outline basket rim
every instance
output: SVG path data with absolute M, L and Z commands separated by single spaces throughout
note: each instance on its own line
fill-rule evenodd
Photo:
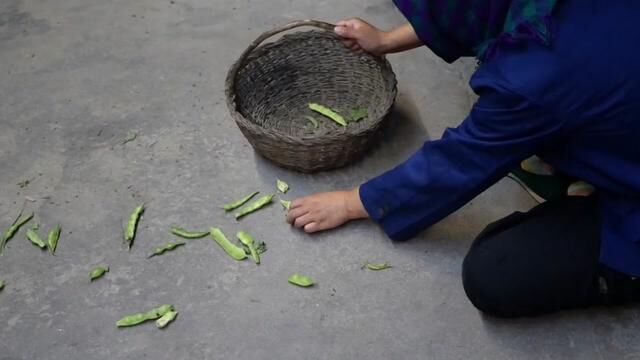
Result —
M 330 142 L 341 141 L 347 138 L 366 136 L 380 127 L 384 120 L 389 114 L 394 105 L 397 95 L 398 81 L 395 73 L 390 63 L 386 57 L 377 57 L 371 54 L 359 55 L 354 54 L 354 56 L 369 56 L 382 64 L 384 70 L 388 70 L 392 86 L 390 90 L 391 100 L 381 115 L 372 121 L 369 121 L 370 126 L 364 127 L 352 132 L 339 131 L 342 128 L 336 128 L 338 131 L 326 132 L 313 136 L 293 136 L 281 133 L 272 129 L 260 126 L 249 120 L 242 114 L 238 111 L 238 107 L 236 101 L 237 96 L 235 92 L 236 78 L 243 65 L 243 57 L 235 61 L 228 72 L 225 84 L 225 94 L 227 106 L 232 116 L 238 125 L 247 129 L 255 133 L 260 133 L 272 137 L 290 144 L 325 144 Z M 298 37 L 306 35 L 310 33 L 325 33 L 340 38 L 332 32 L 328 31 L 308 30 L 310 31 L 299 31 L 295 33 L 285 35 L 273 42 L 261 45 L 254 50 L 263 50 L 280 45 L 284 42 L 294 37 Z

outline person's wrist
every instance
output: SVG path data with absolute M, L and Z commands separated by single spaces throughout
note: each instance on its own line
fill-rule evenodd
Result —
M 348 217 L 352 220 L 368 218 L 369 217 L 360 198 L 359 191 L 358 187 L 347 192 L 347 196 L 346 209 Z
M 380 55 L 384 55 L 390 52 L 393 46 L 390 32 L 383 31 L 379 31 L 379 36 L 378 34 L 379 39 L 378 44 L 376 51 L 376 53 Z

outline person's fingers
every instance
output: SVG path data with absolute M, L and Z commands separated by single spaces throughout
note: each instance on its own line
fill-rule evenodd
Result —
M 304 198 L 298 198 L 292 201 L 290 206 L 290 210 L 292 210 L 296 208 L 301 207 L 304 203 Z
M 345 46 L 345 47 L 350 48 L 355 45 L 357 45 L 357 42 L 355 40 L 351 39 L 344 39 L 342 41 Z
M 346 27 L 351 34 L 353 34 L 353 36 L 356 36 L 369 24 L 358 18 L 356 18 L 352 20 L 346 25 Z
M 342 37 L 349 37 L 349 31 L 347 26 L 337 26 L 334 28 L 334 32 L 338 35 Z
M 353 52 L 356 52 L 363 49 L 361 47 L 356 41 L 352 40 L 344 40 L 343 43 L 347 49 L 348 49 Z
M 289 212 L 287 215 L 286 220 L 289 224 L 293 224 L 298 217 L 305 215 L 309 212 L 300 208 Z
M 355 16 L 354 18 L 352 18 L 345 20 L 345 22 L 344 26 L 349 27 L 353 27 L 360 24 L 363 21 Z
M 342 37 L 348 38 L 352 38 L 355 36 L 354 32 L 360 25 L 361 20 L 357 19 L 358 18 L 354 18 L 339 22 L 334 29 L 335 33 Z
M 308 233 L 312 233 L 316 232 L 320 230 L 318 223 L 314 222 L 310 222 L 304 226 L 304 231 Z
M 290 210 L 287 215 L 286 219 L 288 223 L 293 224 L 295 220 L 301 216 L 306 215 L 308 212 L 306 208 L 302 207 L 298 207 L 298 208 Z
M 307 214 L 309 213 L 306 214 L 296 218 L 293 224 L 293 226 L 297 228 L 301 228 L 310 223 L 314 221 L 313 220 L 311 214 Z
M 356 22 L 360 20 L 360 19 L 356 17 L 351 17 L 353 18 L 349 18 L 341 20 L 336 23 L 337 26 L 350 26 L 352 25 Z

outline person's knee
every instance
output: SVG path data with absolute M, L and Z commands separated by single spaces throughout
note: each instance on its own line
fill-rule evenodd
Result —
M 483 263 L 475 251 L 471 250 L 464 258 L 462 269 L 462 281 L 464 290 L 471 303 L 479 310 L 483 312 L 490 312 L 487 305 L 490 302 L 486 293 L 486 285 L 487 281 L 484 270 Z
M 462 280 L 465 293 L 472 304 L 479 310 L 487 315 L 499 317 L 509 317 L 518 316 L 510 308 L 510 299 L 514 290 L 512 284 L 510 284 L 509 277 L 495 270 L 499 267 L 500 259 L 493 254 L 483 251 L 483 249 L 476 248 L 471 250 L 466 256 L 463 263 L 462 272 Z

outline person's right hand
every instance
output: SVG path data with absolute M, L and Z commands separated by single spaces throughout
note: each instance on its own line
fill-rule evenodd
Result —
M 342 225 L 351 220 L 368 218 L 368 215 L 360 198 L 359 191 L 359 187 L 348 191 L 340 191 L 320 193 L 315 194 L 294 200 L 291 205 L 287 215 L 287 222 L 297 228 L 304 229 L 305 232 L 312 233 L 332 229 Z
M 384 44 L 385 33 L 372 25 L 358 18 L 354 18 L 352 19 L 344 20 L 337 23 L 335 29 L 335 33 L 343 38 L 343 42 L 348 48 L 357 53 L 367 52 L 379 56 L 385 54 L 384 48 Z

